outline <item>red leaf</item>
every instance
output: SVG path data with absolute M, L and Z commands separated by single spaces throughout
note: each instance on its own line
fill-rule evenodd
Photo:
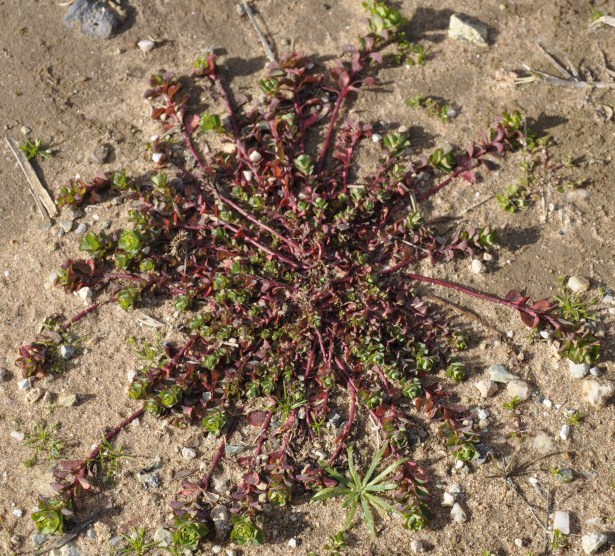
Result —
M 468 182 L 472 184 L 475 184 L 477 180 L 475 171 L 467 171 L 461 173 L 460 176 Z
M 257 427 L 263 425 L 267 417 L 268 413 L 264 411 L 251 411 L 247 416 L 248 421 L 250 425 Z
M 547 299 L 543 299 L 536 301 L 532 306 L 532 308 L 538 311 L 545 312 L 546 312 L 550 311 L 552 307 L 551 302 Z
M 532 316 L 524 312 L 520 312 L 520 316 L 523 323 L 529 327 L 533 327 L 536 325 L 534 324 L 536 319 Z
M 184 121 L 184 125 L 186 132 L 188 135 L 192 135 L 192 134 L 197 127 L 198 127 L 200 119 L 198 115 L 194 114 L 194 115 L 186 117 Z

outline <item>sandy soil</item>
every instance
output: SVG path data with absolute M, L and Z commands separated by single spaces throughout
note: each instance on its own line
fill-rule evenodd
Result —
M 431 206 L 433 216 L 465 214 L 463 220 L 498 227 L 504 246 L 485 274 L 471 274 L 467 261 L 436 269 L 441 276 L 502 295 L 512 288 L 524 288 L 538 299 L 555 293 L 558 275 L 581 274 L 595 286 L 615 287 L 613 165 L 614 123 L 603 117 L 604 107 L 615 105 L 615 94 L 608 90 L 558 88 L 542 83 L 515 86 L 512 71 L 520 69 L 520 61 L 555 73 L 534 45 L 537 41 L 598 79 L 608 80 L 603 60 L 615 64 L 615 28 L 588 29 L 589 10 L 585 2 L 560 0 L 556 2 L 451 0 L 396 3 L 409 20 L 409 36 L 425 45 L 430 57 L 423 67 L 384 71 L 381 88 L 364 93 L 351 109 L 364 120 L 408 127 L 418 152 L 445 143 L 464 146 L 502 112 L 517 109 L 527 114 L 537 129 L 553 135 L 552 159 L 574 163 L 555 174 L 542 173 L 538 183 L 543 200 L 519 215 L 504 214 L 491 197 L 521 176 L 522 154 L 507 161 L 476 185 L 453 186 Z M 533 464 L 529 470 L 513 479 L 522 497 L 507 488 L 495 465 L 471 465 L 471 473 L 453 474 L 453 460 L 435 438 L 418 447 L 414 457 L 430 472 L 435 499 L 430 529 L 410 534 L 393 520 L 383 521 L 378 539 L 372 542 L 362 525 L 351 531 L 349 554 L 409 555 L 411 540 L 421 539 L 434 555 L 543 554 L 545 502 L 527 482 L 537 476 L 552 494 L 552 508 L 571 512 L 570 554 L 582 554 L 580 536 L 595 531 L 609 532 L 613 554 L 615 507 L 615 413 L 613 403 L 601 408 L 588 407 L 582 400 L 580 382 L 569 377 L 567 363 L 555 360 L 544 345 L 531 345 L 522 323 L 508 313 L 446 292 L 432 292 L 475 312 L 505 335 L 505 341 L 473 322 L 467 322 L 477 341 L 468 356 L 473 376 L 457 391 L 463 404 L 488 408 L 494 417 L 484 436 L 499 458 L 516 453 L 518 462 L 535 461 L 531 439 L 542 430 L 555 439 L 561 454 Z M 22 125 L 58 152 L 36 168 L 53 194 L 76 172 L 89 179 L 102 167 L 91 159 L 96 147 L 108 142 L 114 151 L 102 170 L 128 168 L 135 174 L 147 168 L 143 153 L 147 139 L 154 131 L 143 96 L 147 75 L 161 67 L 188 72 L 192 60 L 208 45 L 223 49 L 224 72 L 238 95 L 253 95 L 266 61 L 248 21 L 238 18 L 234 2 L 132 0 L 127 29 L 109 41 L 98 41 L 66 28 L 61 21 L 66 9 L 56 2 L 0 0 L 0 80 L 3 90 L 0 117 L 1 133 L 23 140 Z M 138 407 L 126 397 L 127 375 L 138 363 L 126 340 L 130 335 L 152 339 L 154 331 L 136 322 L 135 315 L 108 305 L 79 328 L 87 343 L 77 365 L 42 387 L 50 393 L 47 400 L 30 403 L 17 387 L 17 347 L 34 337 L 44 317 L 54 313 L 73 314 L 82 308 L 81 301 L 45 284 L 49 275 L 68 257 L 77 255 L 79 237 L 73 232 L 60 237 L 57 223 L 48 228 L 38 214 L 21 173 L 3 140 L 0 149 L 0 365 L 12 373 L 0 386 L 0 544 L 3 554 L 32 554 L 34 526 L 29 515 L 49 481 L 49 463 L 26 469 L 21 463 L 31 452 L 9 435 L 11 431 L 28 431 L 33 420 L 60 421 L 68 459 L 83 457 L 105 427 L 119 422 Z M 95 505 L 116 507 L 94 526 L 92 536 L 80 535 L 74 545 L 86 555 L 106 554 L 108 539 L 142 525 L 154 529 L 164 524 L 180 471 L 196 468 L 209 457 L 211 446 L 188 430 L 175 430 L 148 417 L 122 435 L 118 442 L 130 454 L 116 487 L 101 495 Z M 364 17 L 357 0 L 259 0 L 255 3 L 272 43 L 282 53 L 290 42 L 324 63 L 357 35 Z M 336 503 L 317 507 L 300 505 L 268 516 L 267 545 L 243 550 L 242 554 L 324 554 L 322 546 L 344 516 Z M 483 377 L 491 363 L 503 363 L 530 382 L 534 393 L 519 415 L 528 431 L 525 442 L 511 437 L 516 422 L 502 406 L 505 393 L 481 402 L 471 383 Z M 476 17 L 489 27 L 488 49 L 449 40 L 445 31 L 452 11 Z M 419 94 L 438 96 L 459 109 L 459 115 L 447 125 L 405 106 L 405 100 Z M 615 380 L 612 306 L 601 304 L 599 329 L 606 335 L 601 380 Z M 462 503 L 470 518 L 464 525 L 454 524 L 439 503 L 442 491 L 456 482 L 463 488 Z M 159 454 L 162 458 L 162 488 L 145 492 L 134 475 Z M 120 218 L 121 208 L 106 205 L 90 209 L 80 220 L 96 231 Z M 570 407 L 588 412 L 585 423 L 564 443 L 558 435 Z M 562 485 L 548 470 L 554 467 L 573 467 L 577 479 Z M 66 408 L 47 403 L 66 393 L 78 394 L 79 404 Z M 199 460 L 186 462 L 179 452 L 183 446 L 198 446 Z M 160 42 L 145 56 L 135 43 L 148 36 Z M 566 181 L 583 185 L 582 191 L 557 192 Z M 171 314 L 160 306 L 148 312 L 163 320 Z M 613 15 L 615 2 L 600 2 L 598 8 Z M 172 318 L 162 334 L 173 336 Z M 297 549 L 287 547 L 291 537 L 299 542 Z M 545 397 L 554 402 L 551 409 L 541 403 Z

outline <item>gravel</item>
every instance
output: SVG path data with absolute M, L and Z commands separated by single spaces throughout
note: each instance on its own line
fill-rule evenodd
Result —
M 459 503 L 455 503 L 452 508 L 451 512 L 451 516 L 453 520 L 457 523 L 463 523 L 467 521 L 467 515 Z
M 516 398 L 521 401 L 525 401 L 529 398 L 530 394 L 530 387 L 528 383 L 524 381 L 520 380 L 514 380 L 507 383 L 507 394 L 512 398 Z
M 597 553 L 608 541 L 608 536 L 602 533 L 590 533 L 592 534 L 583 535 L 581 539 L 582 548 L 585 554 L 591 555 Z
M 493 381 L 499 383 L 507 383 L 514 380 L 520 380 L 520 377 L 511 373 L 505 365 L 501 364 L 494 364 L 489 367 L 489 378 Z
M 608 401 L 615 393 L 615 386 L 611 383 L 600 383 L 594 380 L 585 380 L 582 389 L 583 398 L 591 404 L 598 407 L 606 405 Z
M 449 38 L 456 40 L 470 43 L 480 47 L 488 47 L 487 38 L 488 34 L 487 27 L 482 23 L 460 14 L 453 14 L 450 19 L 448 33 Z

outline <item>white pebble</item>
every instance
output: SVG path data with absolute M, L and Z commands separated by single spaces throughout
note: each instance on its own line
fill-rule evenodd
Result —
M 582 547 L 583 551 L 587 554 L 590 555 L 594 554 L 608 542 L 608 536 L 602 533 L 590 533 L 592 534 L 583 535 L 581 539 Z
M 17 518 L 21 518 L 23 515 L 23 510 L 21 509 L 14 509 L 12 513 Z
M 519 548 L 522 548 L 523 546 L 523 539 L 519 538 L 516 538 L 514 541 L 515 545 Z
M 560 431 L 560 438 L 565 441 L 569 439 L 571 431 L 571 427 L 568 425 L 563 425 Z
M 486 398 L 492 396 L 497 393 L 498 389 L 497 383 L 493 381 L 489 380 L 482 380 L 474 383 L 474 387 L 479 391 L 482 398 Z
M 507 392 L 510 397 L 519 399 L 520 401 L 524 401 L 528 399 L 530 394 L 530 389 L 529 384 L 524 381 L 520 380 L 514 380 L 507 383 Z
M 163 157 L 163 153 L 157 152 L 156 152 L 152 154 L 152 158 L 153 162 L 158 163 L 160 163 Z
M 599 377 L 602 375 L 602 371 L 599 367 L 595 366 L 590 368 L 589 372 L 592 376 Z
M 291 538 L 287 543 L 289 547 L 293 549 L 297 548 L 298 543 L 297 542 L 296 538 Z
M 25 436 L 26 435 L 22 432 L 18 431 L 12 431 L 10 434 L 11 437 L 16 440 L 20 442 L 24 440 Z
M 83 300 L 85 305 L 87 305 L 91 303 L 93 295 L 91 288 L 87 287 L 82 287 L 77 291 L 77 295 Z
M 569 278 L 567 283 L 567 287 L 572 291 L 576 293 L 584 292 L 589 289 L 590 283 L 588 279 L 581 276 L 574 275 Z
M 564 511 L 557 511 L 554 513 L 553 524 L 553 529 L 559 531 L 565 535 L 570 535 L 570 520 L 569 513 Z
M 256 163 L 260 162 L 262 159 L 262 155 L 257 151 L 255 150 L 250 153 L 249 158 L 251 162 Z
M 549 399 L 547 399 L 545 398 L 542 403 L 543 403 L 544 406 L 548 408 L 552 408 L 553 406 L 553 402 Z
M 145 39 L 143 40 L 138 41 L 137 45 L 140 50 L 145 53 L 147 53 L 151 51 L 155 46 L 155 45 L 154 41 Z
M 423 553 L 427 552 L 427 549 L 422 541 L 418 540 L 412 540 L 410 544 L 410 548 L 412 552 L 417 553 Z
M 382 140 L 382 136 L 381 135 L 377 133 L 373 133 L 371 137 L 372 142 L 376 143 Z
M 253 179 L 253 172 L 248 170 L 244 170 L 246 171 L 243 171 L 243 175 L 246 181 L 249 182 Z
M 484 409 L 480 409 L 477 413 L 477 416 L 479 420 L 482 419 L 486 419 L 490 416 L 490 412 L 488 410 Z
M 448 507 L 452 507 L 455 504 L 456 498 L 452 493 L 446 492 L 443 495 L 442 502 L 442 506 Z
M 31 388 L 31 381 L 28 377 L 27 379 L 23 379 L 19 381 L 18 382 L 18 388 L 22 390 L 27 390 Z
M 571 377 L 578 379 L 582 379 L 588 374 L 590 369 L 590 365 L 585 363 L 576 363 L 570 360 L 569 361 L 569 370 Z
M 467 515 L 459 503 L 455 503 L 452 508 L 451 512 L 451 516 L 453 520 L 457 523 L 463 523 L 467 521 Z
M 593 380 L 587 380 L 583 382 L 582 392 L 584 399 L 594 406 L 605 406 L 607 402 L 615 392 L 615 388 L 612 383 L 608 383 L 602 384 Z
M 183 447 L 181 451 L 182 455 L 183 458 L 186 459 L 190 460 L 195 459 L 197 455 L 196 451 L 190 448 L 184 447 Z
M 480 274 L 484 273 L 486 269 L 484 264 L 478 259 L 474 259 L 471 264 L 470 267 L 472 273 L 476 274 Z

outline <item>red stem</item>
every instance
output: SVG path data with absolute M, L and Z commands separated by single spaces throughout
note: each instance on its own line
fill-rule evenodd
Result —
M 330 148 L 331 143 L 335 130 L 335 125 L 342 105 L 349 92 L 349 88 L 344 88 L 339 94 L 332 112 L 330 121 L 324 143 L 318 160 L 316 174 L 318 174 L 322 171 L 327 154 Z
M 115 298 L 93 304 L 76 315 L 71 318 L 64 326 L 64 330 L 68 330 L 73 325 L 82 319 L 90 313 L 96 310 L 102 306 L 114 300 Z
M 226 445 L 234 431 L 235 425 L 237 421 L 236 417 L 230 422 L 229 427 L 220 444 L 212 461 L 210 468 L 208 472 L 201 481 L 200 485 L 204 491 L 208 490 L 210 480 L 225 451 Z
M 266 434 L 271 422 L 273 415 L 273 411 L 269 411 L 260 431 L 255 451 L 255 459 L 261 454 L 262 448 L 266 438 Z

